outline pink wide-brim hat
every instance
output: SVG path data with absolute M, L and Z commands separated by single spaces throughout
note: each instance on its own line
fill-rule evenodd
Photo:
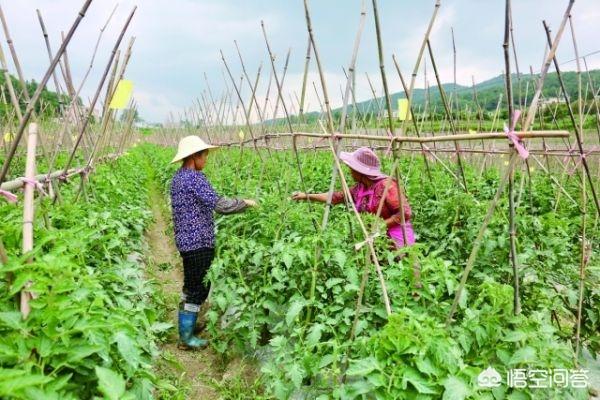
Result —
M 376 154 L 368 147 L 362 147 L 352 152 L 341 152 L 340 155 L 341 160 L 352 169 L 372 179 L 378 179 L 386 177 L 388 175 L 383 174 L 380 169 L 380 161 Z

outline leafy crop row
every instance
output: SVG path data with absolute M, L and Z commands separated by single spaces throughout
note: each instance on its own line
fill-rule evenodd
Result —
M 492 391 L 477 387 L 477 374 L 491 365 L 503 374 L 510 368 L 575 368 L 572 343 L 577 299 L 581 220 L 579 208 L 563 198 L 557 206 L 549 177 L 534 174 L 530 193 L 525 185 L 519 209 L 518 246 L 521 269 L 523 314 L 512 316 L 512 273 L 508 261 L 506 201 L 502 201 L 488 231 L 454 323 L 448 329 L 444 325 L 464 264 L 498 181 L 498 171 L 492 168 L 481 176 L 472 167 L 467 170 L 471 194 L 464 194 L 442 168 L 433 167 L 433 182 L 429 182 L 419 161 L 401 160 L 419 242 L 403 260 L 397 261 L 382 238 L 377 246 L 395 313 L 387 320 L 376 275 L 371 271 L 356 329 L 356 341 L 349 340 L 361 278 L 367 259 L 364 251 L 354 252 L 353 244 L 362 240 L 352 215 L 342 207 L 334 207 L 327 230 L 317 235 L 311 219 L 321 222 L 322 206 L 292 203 L 288 194 L 301 187 L 292 153 L 263 153 L 264 165 L 252 151 L 220 150 L 211 156 L 207 173 L 217 190 L 227 195 L 258 196 L 261 206 L 258 210 L 218 220 L 218 255 L 209 274 L 214 285 L 208 317 L 213 349 L 228 356 L 235 351 L 256 356 L 261 362 L 267 393 L 280 399 L 303 395 L 307 398 L 372 398 L 523 399 L 555 396 L 585 398 L 585 391 L 529 389 L 515 390 L 503 386 Z M 600 277 L 597 254 L 589 262 L 582 334 L 585 343 L 593 352 L 600 350 L 599 321 Z M 310 191 L 327 191 L 331 167 L 330 153 L 302 153 L 303 171 Z M 415 298 L 411 269 L 413 262 L 421 264 L 424 287 Z M 176 165 L 162 170 L 159 177 L 165 190 Z M 153 152 L 156 164 L 166 165 L 171 152 Z M 566 184 L 571 193 L 577 194 L 577 187 L 573 182 Z M 310 296 L 313 278 L 317 283 L 314 297 Z M 588 227 L 597 240 L 598 231 Z M 378 223 L 372 218 L 366 218 L 371 225 Z
M 154 341 L 173 325 L 164 322 L 159 298 L 151 284 L 145 281 L 139 255 L 143 250 L 143 231 L 150 219 L 146 185 L 149 175 L 142 153 L 135 152 L 109 165 L 101 166 L 92 176 L 92 195 L 87 202 L 73 202 L 73 196 L 78 184 L 63 186 L 63 204 L 55 207 L 42 200 L 35 224 L 35 248 L 31 254 L 20 256 L 22 208 L 0 202 L 0 233 L 9 253 L 10 263 L 0 266 L 0 398 L 45 399 L 79 399 L 102 395 L 111 399 L 147 399 L 152 397 L 156 387 L 162 390 L 172 389 L 152 373 L 152 358 L 158 351 Z M 28 281 L 33 281 L 32 289 L 39 297 L 31 302 L 32 312 L 26 320 L 22 319 L 15 297 Z M 45 226 L 42 211 L 47 213 L 51 226 Z M 34 257 L 31 264 L 24 263 L 29 257 Z

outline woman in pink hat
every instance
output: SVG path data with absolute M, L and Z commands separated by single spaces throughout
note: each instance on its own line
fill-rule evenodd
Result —
M 386 221 L 388 235 L 398 248 L 415 243 L 414 232 L 411 222 L 411 209 L 405 195 L 400 191 L 396 181 L 381 172 L 380 167 L 380 162 L 376 154 L 370 148 L 362 147 L 353 152 L 341 152 L 340 159 L 350 167 L 352 176 L 356 183 L 350 190 L 354 204 L 359 212 L 366 212 L 377 215 L 378 208 L 385 191 L 386 186 L 389 186 L 379 215 Z M 323 202 L 327 202 L 328 193 L 299 193 L 292 194 L 292 200 L 305 200 Z M 345 199 L 344 192 L 333 192 L 332 204 L 342 203 Z M 404 226 L 402 226 L 402 215 L 400 209 L 402 204 L 404 219 Z

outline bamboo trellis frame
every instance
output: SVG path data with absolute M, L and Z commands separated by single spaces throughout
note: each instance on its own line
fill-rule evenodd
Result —
M 378 97 L 374 86 L 366 72 L 367 80 L 373 96 L 362 115 L 377 114 L 372 134 L 364 123 L 365 134 L 359 134 L 356 125 L 348 133 L 345 122 L 349 87 L 352 91 L 352 100 L 355 105 L 354 84 L 356 74 L 353 61 L 345 74 L 347 81 L 346 91 L 341 89 L 343 101 L 340 129 L 335 131 L 324 72 L 321 66 L 307 1 L 304 5 L 309 40 L 305 59 L 299 108 L 299 125 L 291 124 L 288 112 L 283 122 L 288 124 L 287 128 L 278 129 L 277 122 L 271 125 L 261 118 L 262 134 L 249 139 L 235 139 L 236 127 L 221 127 L 221 135 L 213 136 L 213 143 L 225 147 L 252 147 L 256 150 L 289 150 L 291 146 L 295 151 L 330 150 L 334 159 L 332 171 L 333 180 L 339 173 L 338 149 L 355 148 L 366 144 L 379 150 L 394 149 L 406 154 L 422 153 L 426 165 L 432 160 L 443 163 L 444 154 L 455 156 L 460 164 L 461 156 L 482 155 L 481 172 L 493 156 L 510 155 L 495 196 L 491 202 L 468 260 L 447 321 L 452 322 L 457 303 L 476 258 L 483 236 L 507 185 L 509 194 L 509 210 L 510 262 L 513 267 L 515 292 L 514 311 L 519 312 L 519 278 L 520 268 L 517 262 L 516 241 L 516 210 L 519 206 L 525 181 L 531 185 L 530 171 L 537 166 L 550 177 L 557 193 L 565 195 L 572 203 L 579 204 L 562 185 L 571 173 L 581 171 L 584 163 L 589 164 L 600 152 L 600 146 L 582 147 L 578 133 L 586 116 L 596 114 L 596 127 L 600 136 L 600 110 L 597 99 L 585 111 L 581 106 L 582 90 L 579 82 L 579 128 L 571 112 L 578 147 L 574 148 L 569 144 L 570 132 L 559 127 L 555 108 L 551 114 L 554 131 L 544 127 L 544 113 L 540 107 L 544 82 L 555 55 L 566 21 L 565 17 L 554 40 L 549 42 L 550 49 L 546 52 L 540 75 L 536 81 L 533 95 L 529 94 L 529 81 L 523 93 L 511 14 L 511 2 L 506 0 L 504 43 L 506 92 L 501 94 L 488 132 L 484 132 L 484 114 L 473 76 L 472 89 L 476 110 L 462 109 L 456 91 L 456 44 L 452 28 L 452 40 L 455 86 L 450 100 L 446 100 L 442 90 L 441 94 L 446 116 L 438 121 L 431 100 L 425 65 L 426 100 L 424 113 L 420 122 L 413 118 L 415 135 L 408 134 L 409 117 L 400 124 L 399 134 L 394 132 L 390 101 L 386 80 L 376 1 L 372 1 L 376 27 L 384 96 Z M 530 105 L 515 136 L 526 144 L 533 140 L 542 140 L 542 148 L 528 148 L 530 157 L 520 164 L 506 132 L 496 132 L 504 104 L 508 105 L 510 127 L 513 113 L 511 70 L 513 63 L 517 74 L 518 109 Z M 419 115 L 412 107 L 415 82 L 420 70 L 425 49 L 429 49 L 432 67 L 437 74 L 429 39 L 442 3 L 436 0 L 408 86 L 397 65 L 412 116 Z M 306 94 L 307 77 L 312 55 L 315 60 L 321 82 L 320 92 L 313 82 L 320 111 L 314 127 L 307 131 Z M 587 182 L 580 185 L 584 199 L 586 190 L 593 192 L 594 183 L 590 171 L 585 171 Z M 162 144 L 173 145 L 181 134 L 194 134 L 194 129 L 163 137 Z M 562 168 L 563 178 L 557 179 L 551 172 L 551 160 Z M 199 124 L 206 133 L 215 131 L 216 126 L 205 119 Z M 516 166 L 524 168 L 525 173 L 521 174 L 520 183 L 513 181 Z M 454 119 L 463 112 L 467 117 L 467 124 L 454 124 Z M 461 133 L 469 129 L 473 112 L 477 133 Z M 563 140 L 564 147 L 549 146 L 550 140 Z M 390 135 L 378 134 L 380 127 L 388 125 Z M 564 15 L 570 16 L 574 0 L 570 0 Z M 532 129 L 536 117 L 540 118 L 541 129 Z M 423 129 L 428 118 L 431 124 L 430 133 Z M 383 117 L 381 104 L 387 105 L 388 115 Z M 434 134 L 433 122 L 440 124 L 441 129 Z M 266 109 L 271 88 L 271 78 L 265 102 Z M 455 148 L 436 145 L 452 142 Z M 575 48 L 574 28 L 569 18 Z M 594 95 L 593 81 L 587 84 Z M 384 297 L 384 304 L 388 310 L 389 299 Z M 285 104 L 279 86 L 279 99 Z M 302 175 L 302 167 L 298 163 L 298 173 Z M 596 222 L 599 211 L 596 199 Z M 361 217 L 356 215 L 358 222 L 362 227 Z M 582 265 L 581 282 L 585 279 Z M 369 233 L 365 231 L 365 240 L 368 241 Z M 578 66 L 579 81 L 582 67 Z M 441 82 L 438 76 L 437 83 L 441 90 Z M 348 184 L 341 183 L 345 191 Z M 584 239 L 583 249 L 582 254 L 586 252 Z M 356 105 L 352 111 L 356 117 Z M 500 147 L 506 142 L 506 149 Z

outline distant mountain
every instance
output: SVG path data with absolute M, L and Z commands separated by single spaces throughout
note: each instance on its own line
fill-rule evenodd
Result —
M 483 110 L 492 111 L 496 108 L 501 94 L 505 102 L 505 75 L 501 75 L 477 84 L 473 87 L 457 85 L 455 90 L 453 83 L 441 84 L 449 102 L 453 97 L 455 92 L 461 109 L 468 107 L 473 111 L 478 103 Z M 520 80 L 517 74 L 512 74 L 511 78 L 513 86 L 513 96 L 515 103 L 523 102 L 528 106 L 534 92 L 539 75 L 521 75 Z M 429 92 L 425 89 L 414 89 L 413 98 L 413 106 L 415 111 L 425 106 L 428 96 L 430 100 L 430 107 L 435 109 L 439 112 L 443 111 L 443 106 L 438 86 L 429 87 Z M 542 93 L 544 97 L 549 98 L 562 97 L 559 80 L 556 73 L 549 73 L 546 77 Z M 576 72 L 563 72 L 562 75 L 570 100 L 578 100 L 578 82 Z M 357 103 L 356 107 L 359 112 L 376 112 L 378 102 L 384 110 L 386 106 L 383 98 L 379 98 L 375 101 L 371 99 Z M 582 78 L 583 98 L 590 79 L 596 92 L 600 84 L 600 70 L 593 70 L 588 74 L 584 72 Z M 406 98 L 404 91 L 390 94 L 393 110 L 397 109 L 397 99 Z M 334 113 L 341 112 L 341 108 L 337 108 Z M 591 93 L 588 93 L 588 98 L 591 98 Z M 348 110 L 353 110 L 351 105 Z M 476 92 L 477 102 L 475 100 Z

